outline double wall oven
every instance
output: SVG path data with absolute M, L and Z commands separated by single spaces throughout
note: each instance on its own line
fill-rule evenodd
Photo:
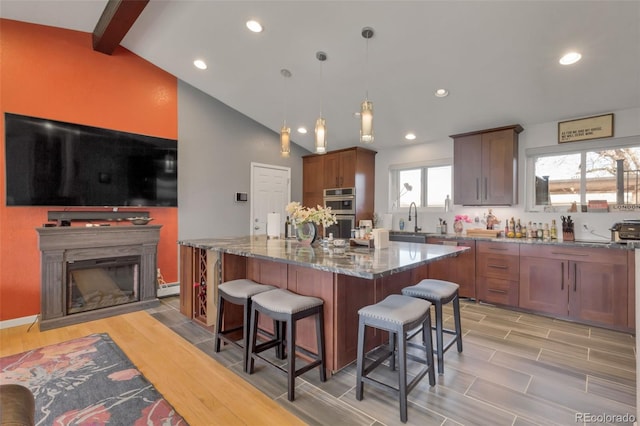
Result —
M 335 238 L 350 238 L 352 229 L 355 228 L 355 223 L 356 213 L 355 208 L 356 204 L 355 199 L 355 188 L 334 188 L 324 190 L 324 206 L 331 208 L 337 219 L 337 223 L 329 227 L 325 231 L 325 235 L 332 233 Z

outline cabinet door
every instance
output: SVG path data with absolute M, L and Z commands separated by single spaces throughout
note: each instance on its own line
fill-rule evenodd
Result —
M 530 257 L 520 257 L 520 274 L 519 307 L 563 316 L 568 316 L 568 289 L 570 285 L 569 279 L 568 262 L 563 260 L 555 260 L 546 258 Z
M 614 264 L 607 264 L 587 262 L 569 262 L 569 268 L 572 282 L 569 291 L 569 310 L 570 316 L 581 320 L 609 325 L 627 327 L 627 302 L 626 298 L 628 293 L 627 270 L 626 265 Z
M 323 182 L 323 188 L 335 188 L 339 187 L 340 161 L 339 157 L 339 153 L 327 153 L 324 157 L 324 167 L 323 171 L 324 175 Z
M 323 194 L 324 184 L 323 180 L 324 170 L 324 156 L 310 156 L 303 158 L 303 197 L 302 204 L 306 206 L 314 206 L 323 204 Z
M 341 151 L 339 159 L 340 166 L 339 187 L 355 187 L 356 169 L 356 165 L 357 155 L 355 150 Z
M 516 169 L 517 153 L 517 142 L 516 135 L 513 130 L 508 129 L 499 131 L 482 134 L 482 159 L 481 196 L 481 204 L 498 205 L 511 205 L 517 203 L 517 176 Z
M 467 205 L 477 205 L 481 204 L 481 185 L 482 165 L 481 161 L 482 151 L 482 135 L 476 134 L 454 139 L 454 158 L 453 162 L 454 184 L 454 204 Z

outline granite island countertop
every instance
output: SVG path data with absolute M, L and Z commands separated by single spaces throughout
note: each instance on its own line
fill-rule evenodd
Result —
M 211 250 L 247 257 L 251 257 L 308 267 L 324 271 L 370 279 L 374 279 L 412 269 L 448 257 L 453 257 L 468 249 L 467 247 L 447 246 L 432 244 L 397 242 L 390 242 L 387 248 L 379 249 L 357 246 L 335 247 L 331 245 L 325 246 L 315 243 L 311 246 L 305 246 L 295 240 L 269 239 L 263 236 L 224 237 L 180 240 L 178 244 L 202 249 Z

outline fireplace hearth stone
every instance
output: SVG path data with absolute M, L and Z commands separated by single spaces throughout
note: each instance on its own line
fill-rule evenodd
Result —
M 157 246 L 159 239 L 161 225 L 131 226 L 122 225 L 109 227 L 48 227 L 36 228 L 39 238 L 39 248 L 41 252 L 41 306 L 40 329 L 44 330 L 83 322 L 148 308 L 159 305 L 157 297 Z M 114 258 L 123 256 L 139 256 L 140 262 L 139 271 L 140 275 L 137 301 L 80 312 L 68 312 L 67 302 L 68 298 L 67 271 L 68 264 L 80 261 Z

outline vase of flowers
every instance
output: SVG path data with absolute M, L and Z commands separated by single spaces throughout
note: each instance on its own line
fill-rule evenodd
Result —
M 469 215 L 456 215 L 454 219 L 454 221 L 453 228 L 456 235 L 461 235 L 464 228 L 463 223 L 464 222 L 470 223 L 473 221 L 467 216 Z
M 325 228 L 337 222 L 336 216 L 331 212 L 331 207 L 323 207 L 319 205 L 311 208 L 303 206 L 298 202 L 291 202 L 286 206 L 286 210 L 291 220 L 296 228 L 296 239 L 302 244 L 309 245 L 315 240 L 317 233 L 317 226 L 321 225 Z

